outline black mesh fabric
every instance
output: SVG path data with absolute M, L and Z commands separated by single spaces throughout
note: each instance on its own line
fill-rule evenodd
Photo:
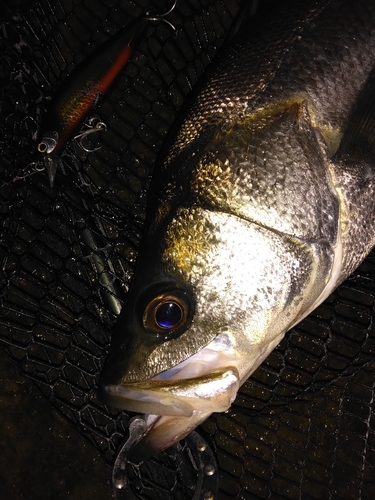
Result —
M 168 19 L 176 27 L 176 37 L 166 23 L 152 23 L 111 92 L 94 112 L 107 125 L 107 131 L 94 134 L 84 144 L 88 149 L 102 146 L 94 152 L 86 152 L 72 141 L 62 155 L 63 163 L 52 190 L 45 172 L 38 172 L 32 163 L 40 121 L 50 98 L 63 83 L 67 75 L 107 39 L 150 7 L 148 0 L 30 0 L 29 2 L 1 1 L 0 47 L 0 349 L 18 365 L 22 374 L 32 379 L 51 404 L 69 420 L 111 467 L 124 436 L 130 415 L 104 407 L 97 398 L 97 385 L 115 323 L 134 271 L 134 266 L 141 238 L 149 178 L 165 136 L 190 92 L 226 38 L 239 7 L 235 0 L 179 0 Z M 320 307 L 292 331 L 244 386 L 230 411 L 213 416 L 199 430 L 213 448 L 220 468 L 220 499 L 374 499 L 375 473 L 375 418 L 374 418 L 375 329 L 374 320 L 375 256 L 370 255 L 361 268 Z M 192 499 L 195 468 L 187 465 L 188 460 L 176 459 L 176 449 L 146 464 L 133 477 L 139 497 Z M 177 456 L 189 455 L 185 444 L 179 445 Z M 168 8 L 169 3 L 154 2 L 154 10 Z M 108 292 L 108 282 L 114 294 Z

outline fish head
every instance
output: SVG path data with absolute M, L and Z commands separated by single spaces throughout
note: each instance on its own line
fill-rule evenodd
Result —
M 301 260 L 299 244 L 256 225 L 227 214 L 197 208 L 179 210 L 167 228 L 161 268 L 151 270 L 149 253 L 139 268 L 149 268 L 136 279 L 122 317 L 114 333 L 111 350 L 101 382 L 102 400 L 110 405 L 129 411 L 161 416 L 140 446 L 142 458 L 166 448 L 184 437 L 212 413 L 226 411 L 235 399 L 239 387 L 277 345 L 303 306 L 303 294 L 311 268 L 312 255 L 309 251 Z M 153 273 L 156 279 L 151 285 L 148 280 Z
M 278 344 L 288 329 L 314 308 L 326 285 L 332 260 L 330 242 L 318 237 L 314 242 L 264 223 L 264 209 L 260 210 L 257 218 L 248 216 L 235 203 L 227 207 L 223 201 L 216 205 L 210 202 L 208 193 L 200 200 L 205 188 L 203 181 L 195 196 L 191 181 L 190 195 L 195 202 L 170 204 L 159 210 L 142 243 L 138 266 L 130 292 L 112 339 L 111 349 L 101 382 L 102 399 L 107 403 L 126 410 L 161 416 L 159 428 L 154 431 L 157 449 L 164 448 L 182 437 L 211 413 L 228 410 L 240 386 Z M 218 149 L 227 150 L 227 157 L 235 150 L 232 133 L 221 142 L 215 141 L 215 159 L 219 156 Z M 190 177 L 196 179 L 206 170 L 210 153 L 201 156 L 202 166 Z M 235 166 L 226 173 L 221 170 L 221 184 L 225 183 L 225 175 L 230 176 L 239 169 Z

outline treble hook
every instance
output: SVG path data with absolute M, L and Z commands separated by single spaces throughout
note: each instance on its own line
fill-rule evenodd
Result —
M 138 496 L 133 491 L 128 477 L 127 470 L 128 464 L 138 469 L 144 459 L 133 461 L 133 454 L 134 449 L 145 437 L 153 425 L 160 417 L 156 415 L 136 415 L 129 422 L 128 436 L 117 455 L 114 465 L 112 475 L 113 492 L 115 500 L 137 500 Z M 185 438 L 188 451 L 186 455 L 187 463 L 193 464 L 197 474 L 197 480 L 192 500 L 204 500 L 217 498 L 218 487 L 219 483 L 219 468 L 214 453 L 201 435 L 198 432 L 194 431 Z
M 153 14 L 151 10 L 146 12 L 144 18 L 145 19 L 151 21 L 161 21 L 166 23 L 173 31 L 175 35 L 177 31 L 175 27 L 171 22 L 164 18 L 167 16 L 175 9 L 178 0 L 174 0 L 173 4 L 172 5 L 168 10 L 163 13 L 157 14 Z
M 115 500 L 136 500 L 136 497 L 133 493 L 127 476 L 126 467 L 131 448 L 143 438 L 147 432 L 149 427 L 145 419 L 141 415 L 137 415 L 131 419 L 129 423 L 128 436 L 117 456 L 114 465 L 112 475 L 112 480 L 114 491 L 114 496 Z
M 90 153 L 94 152 L 102 148 L 101 146 L 94 148 L 90 149 L 85 147 L 83 143 L 84 139 L 91 134 L 98 132 L 107 130 L 107 125 L 96 117 L 92 117 L 86 125 L 88 129 L 76 135 L 73 139 L 77 141 L 79 145 L 85 152 Z M 93 125 L 95 119 L 97 122 Z
M 11 182 L 16 182 L 20 180 L 23 180 L 35 174 L 44 170 L 45 170 L 45 166 L 36 161 L 29 163 L 22 171 L 26 173 L 23 175 L 19 175 L 19 174 L 14 177 Z M 26 174 L 27 170 L 31 167 L 35 167 L 32 170 L 27 173 Z M 3 183 L 2 186 L 5 185 L 10 184 L 8 181 L 7 183 Z

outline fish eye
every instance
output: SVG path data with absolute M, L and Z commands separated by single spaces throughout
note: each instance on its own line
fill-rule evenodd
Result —
M 169 335 L 178 331 L 188 322 L 190 308 L 184 293 L 178 291 L 175 293 L 162 293 L 151 299 L 145 307 L 143 315 L 143 325 L 150 333 Z

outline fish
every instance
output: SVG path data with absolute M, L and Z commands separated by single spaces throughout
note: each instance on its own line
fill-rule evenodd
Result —
M 101 100 L 109 91 L 129 60 L 135 48 L 143 38 L 147 27 L 150 21 L 164 21 L 174 30 L 173 25 L 164 18 L 175 8 L 175 1 L 171 8 L 163 13 L 154 15 L 150 12 L 134 20 L 118 31 L 114 36 L 110 38 L 91 55 L 75 68 L 54 96 L 42 121 L 37 148 L 36 164 L 43 164 L 48 173 L 50 186 L 52 189 L 60 159 L 61 153 L 67 143 L 79 129 L 87 117 L 98 105 Z M 95 120 L 94 126 L 78 137 L 106 128 L 103 122 Z
M 138 460 L 169 447 L 187 435 L 212 413 L 228 411 L 239 389 L 291 329 L 323 302 L 360 264 L 375 244 L 375 10 L 375 3 L 364 0 L 312 0 L 271 2 L 243 27 L 215 59 L 168 138 L 154 172 L 148 196 L 146 224 L 134 277 L 124 306 L 113 332 L 108 357 L 101 376 L 99 395 L 105 404 L 144 415 L 149 431 L 133 451 Z

